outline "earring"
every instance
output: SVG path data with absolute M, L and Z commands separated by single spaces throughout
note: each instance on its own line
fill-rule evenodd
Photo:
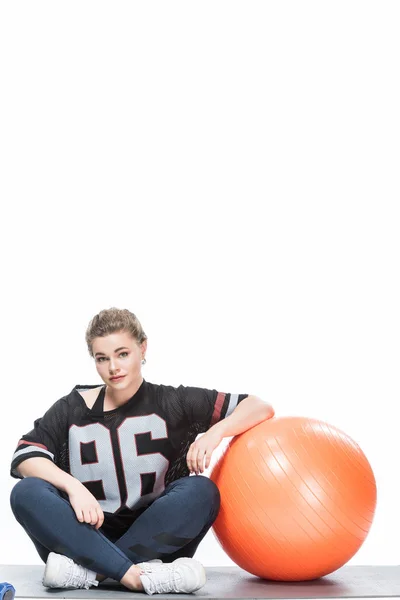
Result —
M 147 363 L 145 362 L 147 362 L 145 358 L 141 361 L 142 366 L 143 365 Z

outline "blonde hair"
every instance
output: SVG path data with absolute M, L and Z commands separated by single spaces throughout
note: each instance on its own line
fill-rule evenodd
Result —
M 136 341 L 139 345 L 144 341 L 148 339 L 136 315 L 126 309 L 120 309 L 113 307 L 101 311 L 92 318 L 87 328 L 85 337 L 90 356 L 93 357 L 92 344 L 95 337 L 103 337 L 110 334 L 122 331 L 129 333 Z

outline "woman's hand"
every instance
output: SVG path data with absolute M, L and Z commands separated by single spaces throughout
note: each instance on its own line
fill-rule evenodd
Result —
M 79 482 L 78 482 L 67 491 L 70 503 L 75 512 L 78 521 L 87 523 L 95 526 L 98 530 L 102 525 L 104 521 L 104 514 L 97 500 L 85 486 Z
M 210 429 L 194 442 L 191 445 L 186 457 L 187 463 L 190 473 L 196 473 L 196 475 L 203 472 L 204 468 L 204 457 L 205 459 L 205 469 L 209 468 L 212 453 L 222 440 L 223 436 L 213 427 Z

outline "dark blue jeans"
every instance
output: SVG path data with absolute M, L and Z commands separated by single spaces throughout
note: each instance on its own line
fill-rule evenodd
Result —
M 12 490 L 10 500 L 12 510 L 16 519 L 24 529 L 34 544 L 42 560 L 46 563 L 49 552 L 53 552 L 67 556 L 79 564 L 107 577 L 120 581 L 132 565 L 159 557 L 164 562 L 170 562 L 180 557 L 193 557 L 199 544 L 216 519 L 220 508 L 220 493 L 215 483 L 205 476 L 192 476 L 181 478 L 169 484 L 164 491 L 130 526 L 117 540 L 113 539 L 109 534 L 107 538 L 101 528 L 97 530 L 92 525 L 78 521 L 67 495 L 45 480 L 35 477 L 27 477 L 19 481 Z

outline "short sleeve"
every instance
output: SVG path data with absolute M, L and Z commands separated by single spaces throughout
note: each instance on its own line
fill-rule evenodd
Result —
M 26 459 L 34 457 L 42 457 L 50 460 L 56 464 L 60 449 L 67 436 L 68 426 L 67 412 L 68 408 L 66 397 L 63 397 L 53 404 L 42 417 L 35 420 L 33 429 L 22 436 L 18 443 L 12 458 L 11 465 L 10 474 L 13 478 L 20 479 L 24 478 L 15 470 Z
M 249 395 L 243 394 L 220 392 L 214 389 L 213 390 L 202 388 L 185 386 L 181 385 L 177 389 L 182 409 L 189 424 L 197 424 L 199 433 L 205 432 L 215 424 L 230 415 L 239 403 Z

